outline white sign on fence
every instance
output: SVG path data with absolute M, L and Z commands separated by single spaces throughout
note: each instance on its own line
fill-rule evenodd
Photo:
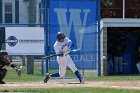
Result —
M 43 27 L 6 27 L 5 31 L 6 35 L 6 50 L 9 54 L 10 55 L 44 55 L 44 46 L 45 42 L 44 37 L 44 31 Z

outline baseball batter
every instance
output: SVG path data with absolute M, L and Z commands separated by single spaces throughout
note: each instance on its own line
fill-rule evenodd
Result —
M 73 44 L 71 40 L 66 37 L 65 36 L 63 33 L 59 32 L 57 34 L 57 40 L 54 45 L 54 49 L 56 53 L 56 54 L 60 54 L 57 56 L 57 60 L 59 67 L 59 72 L 56 72 L 51 74 L 47 73 L 44 79 L 44 83 L 48 83 L 46 82 L 50 79 L 48 78 L 55 77 L 64 77 L 65 75 L 67 66 L 73 71 L 79 80 L 82 85 L 84 82 L 83 78 L 76 67 L 73 61 L 69 55 L 70 51 L 73 46 Z

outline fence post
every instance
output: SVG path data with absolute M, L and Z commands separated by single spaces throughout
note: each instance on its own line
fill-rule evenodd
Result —
M 26 57 L 24 54 L 22 57 L 21 55 L 22 61 L 22 65 L 25 66 L 26 64 L 26 59 L 25 61 Z
M 100 46 L 100 0 L 97 0 L 98 6 L 97 14 L 98 12 L 97 17 L 98 15 L 98 76 L 101 76 L 101 55 L 100 51 L 101 53 L 100 49 L 101 51 Z
M 49 0 L 45 0 L 44 5 L 45 3 L 44 7 L 45 5 L 44 16 L 44 21 L 45 25 L 44 27 L 45 35 L 45 53 L 46 57 L 48 54 L 48 50 L 49 52 L 48 47 L 48 12 L 49 4 Z M 49 63 L 48 65 L 48 60 L 46 58 L 46 73 L 48 73 L 48 69 L 50 69 L 48 67 Z
M 42 56 L 41 58 L 41 68 L 42 78 L 44 75 L 44 60 Z
M 34 75 L 34 56 L 28 55 L 27 58 L 27 75 Z

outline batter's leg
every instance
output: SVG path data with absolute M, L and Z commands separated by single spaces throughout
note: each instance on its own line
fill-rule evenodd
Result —
M 84 84 L 84 81 L 82 76 L 76 67 L 73 61 L 69 55 L 66 57 L 66 58 L 68 65 L 68 66 L 75 74 L 79 80 L 81 84 Z
M 66 72 L 67 64 L 66 60 L 65 62 L 65 57 L 62 57 L 57 59 L 59 66 L 59 73 L 60 77 L 64 77 Z
M 52 77 L 61 77 L 65 76 L 66 71 L 66 67 L 67 65 L 65 61 L 64 63 L 64 58 L 63 57 L 59 58 L 61 57 L 57 58 L 57 60 L 59 67 L 59 72 L 55 72 L 51 74 L 47 73 L 44 79 L 44 83 L 48 83 L 46 82 Z

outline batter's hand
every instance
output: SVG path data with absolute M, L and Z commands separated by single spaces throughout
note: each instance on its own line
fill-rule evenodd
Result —
M 71 49 L 69 49 L 68 48 L 67 53 L 70 53 Z
M 74 46 L 75 45 L 71 42 L 68 43 L 68 48 L 71 50 Z
M 61 53 L 56 56 L 64 57 L 62 56 L 65 54 Z

